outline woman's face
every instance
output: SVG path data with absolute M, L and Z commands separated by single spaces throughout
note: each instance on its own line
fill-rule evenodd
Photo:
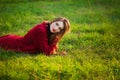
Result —
M 64 25 L 62 21 L 56 21 L 50 24 L 50 32 L 53 33 L 57 33 L 64 29 Z

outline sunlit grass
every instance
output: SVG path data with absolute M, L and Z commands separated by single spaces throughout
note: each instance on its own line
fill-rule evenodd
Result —
M 90 0 L 92 1 L 86 0 L 75 1 L 69 0 L 64 0 L 66 1 L 61 0 L 55 1 L 48 0 L 43 1 L 35 0 L 36 1 L 30 0 L 31 1 L 26 0 L 22 1 L 23 0 L 1 0 L 0 5 L 0 36 L 7 34 L 14 34 L 22 36 L 26 34 L 28 30 L 29 30 L 34 26 L 39 23 L 40 23 L 45 20 L 51 20 L 57 17 L 62 17 L 60 16 L 66 17 L 70 20 L 71 24 L 71 31 L 63 37 L 59 44 L 59 52 L 64 51 L 68 53 L 66 56 L 46 56 L 42 54 L 32 55 L 27 54 L 18 52 L 7 51 L 0 49 L 0 79 L 3 80 L 36 80 L 34 79 L 43 80 L 86 80 L 84 79 L 91 80 L 118 80 L 120 79 L 119 74 L 120 76 L 120 29 L 119 25 L 120 21 L 119 1 L 117 0 L 116 1 L 112 0 Z

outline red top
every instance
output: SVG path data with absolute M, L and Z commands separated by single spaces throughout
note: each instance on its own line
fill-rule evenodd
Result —
M 5 49 L 8 50 L 12 50 L 20 52 L 35 53 L 42 52 L 46 54 L 47 55 L 48 55 L 52 54 L 55 49 L 56 51 L 57 46 L 56 48 L 56 44 L 50 44 L 49 46 L 48 42 L 47 29 L 47 24 L 48 23 L 44 22 L 40 24 L 39 24 L 34 27 L 29 31 L 28 32 L 25 36 L 21 37 L 21 36 L 12 35 L 8 35 L 0 37 L 0 47 Z

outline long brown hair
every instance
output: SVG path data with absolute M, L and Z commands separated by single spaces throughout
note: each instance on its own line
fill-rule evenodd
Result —
M 57 44 L 58 40 L 59 42 L 60 40 L 66 32 L 70 31 L 70 24 L 69 20 L 63 17 L 59 17 L 61 18 L 57 18 L 50 22 L 49 21 L 48 34 L 48 43 L 50 44 L 54 44 L 52 43 Z M 64 30 L 63 28 L 60 32 L 56 33 L 51 33 L 50 30 L 50 24 L 54 22 L 56 22 L 57 21 L 62 21 L 64 24 Z

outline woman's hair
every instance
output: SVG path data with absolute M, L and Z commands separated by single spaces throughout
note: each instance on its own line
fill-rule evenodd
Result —
M 64 30 L 63 28 L 60 32 L 56 33 L 51 33 L 49 30 L 48 35 L 48 40 L 49 44 L 56 43 L 61 39 L 66 32 L 70 31 L 70 24 L 69 20 L 63 17 L 59 17 L 61 18 L 57 18 L 50 22 L 50 24 L 57 21 L 62 21 L 64 24 Z M 49 25 L 49 27 L 50 27 L 50 26 Z

